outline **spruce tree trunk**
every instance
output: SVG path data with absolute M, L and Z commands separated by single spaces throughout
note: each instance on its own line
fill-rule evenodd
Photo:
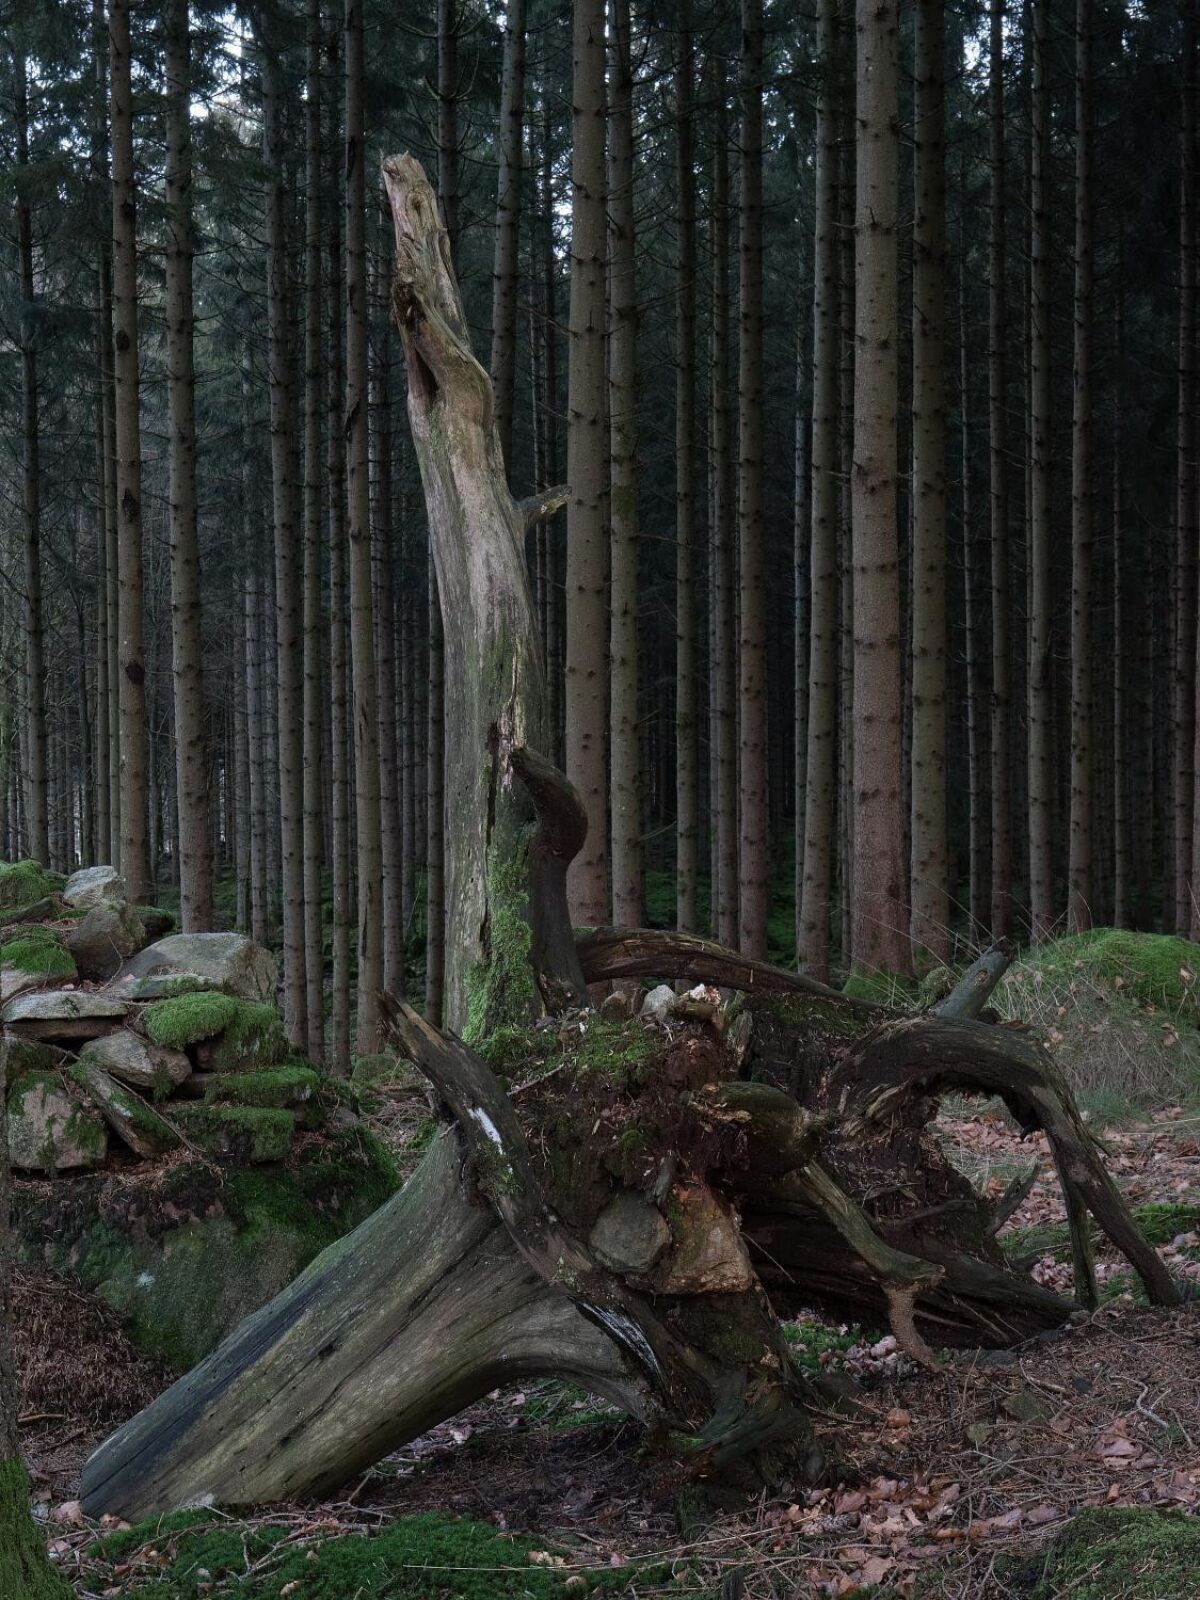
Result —
M 303 748 L 302 824 L 304 955 L 308 1055 L 319 1064 L 325 1057 L 322 865 L 324 852 L 323 779 L 323 704 L 325 692 L 322 643 L 322 416 L 323 410 L 322 235 L 321 52 L 322 24 L 320 0 L 306 0 L 305 190 L 303 456 L 302 688 Z
M 109 19 L 113 186 L 113 276 L 116 492 L 119 519 L 117 548 L 121 869 L 128 898 L 135 903 L 148 901 L 151 889 L 147 841 L 148 784 L 142 553 L 142 473 L 139 407 L 138 281 L 129 14 L 129 0 L 110 0 Z
M 214 927 L 208 760 L 205 737 L 200 555 L 197 524 L 192 269 L 194 251 L 190 120 L 191 42 L 187 0 L 170 0 L 166 22 L 166 176 L 167 232 L 165 259 L 170 462 L 170 494 L 172 645 L 180 914 L 183 932 L 209 931 Z
M 1079 931 L 1092 926 L 1092 866 L 1093 844 L 1092 793 L 1092 604 L 1093 480 L 1092 361 L 1094 298 L 1093 221 L 1093 161 L 1092 0 L 1076 0 L 1076 120 L 1074 338 L 1072 454 L 1071 709 L 1070 724 L 1070 797 L 1068 930 Z
M 735 946 L 738 938 L 738 805 L 736 607 L 734 529 L 735 478 L 733 469 L 729 252 L 729 196 L 727 130 L 718 97 L 718 123 L 715 141 L 712 208 L 713 293 L 710 392 L 710 457 L 713 479 L 711 584 L 713 659 L 710 684 L 716 780 L 715 827 L 714 921 L 716 936 L 723 944 Z
M 820 981 L 829 981 L 830 932 L 837 798 L 836 759 L 839 619 L 838 534 L 839 323 L 838 318 L 838 109 L 835 98 L 839 86 L 837 0 L 821 0 L 817 15 L 817 46 L 820 81 L 816 126 L 815 179 L 810 578 L 810 639 L 807 681 L 808 705 L 804 864 L 798 955 L 803 968 Z
M 1181 933 L 1197 923 L 1197 894 L 1193 870 L 1194 764 L 1196 625 L 1196 542 L 1198 522 L 1197 405 L 1197 9 L 1194 0 L 1187 0 L 1183 8 L 1179 148 L 1180 172 L 1179 280 L 1175 539 L 1170 784 L 1170 845 L 1171 883 L 1165 896 L 1166 924 Z
M 618 925 L 637 926 L 643 922 L 639 696 L 639 550 L 637 432 L 637 355 L 638 317 L 636 271 L 633 81 L 628 0 L 610 0 L 608 35 L 609 79 L 608 183 L 609 251 L 609 348 L 608 365 L 610 550 L 610 806 L 612 917 Z
M 260 35 L 263 93 L 263 153 L 267 176 L 267 306 L 277 689 L 275 725 L 278 749 L 280 880 L 283 932 L 283 1006 L 289 1038 L 299 1050 L 307 1048 L 307 995 L 305 965 L 303 793 L 303 645 L 302 558 L 297 560 L 298 535 L 302 535 L 297 436 L 299 419 L 292 358 L 290 321 L 287 156 L 278 37 L 267 28 Z
M 1030 345 L 1030 502 L 1029 551 L 1030 579 L 1028 671 L 1028 738 L 1029 888 L 1032 931 L 1036 941 L 1051 937 L 1055 921 L 1054 882 L 1053 638 L 1052 633 L 1053 599 L 1051 588 L 1051 451 L 1052 401 L 1050 355 L 1050 169 L 1049 0 L 1033 0 L 1033 60 L 1031 84 L 1031 186 Z
M 968 849 L 969 871 L 968 910 L 972 934 L 977 936 L 990 922 L 992 900 L 988 880 L 990 842 L 987 767 L 986 679 L 983 669 L 982 638 L 986 608 L 983 604 L 983 579 L 975 519 L 972 467 L 973 418 L 970 381 L 972 357 L 968 334 L 970 324 L 966 238 L 967 157 L 962 152 L 960 164 L 959 339 L 959 384 L 961 480 L 960 511 L 964 600 L 965 707 L 968 754 Z
M 855 966 L 865 970 L 910 971 L 902 829 L 899 589 L 896 492 L 897 442 L 897 350 L 898 20 L 895 0 L 858 0 L 855 327 L 853 490 L 854 747 L 853 948 Z
M 382 873 L 381 815 L 371 547 L 369 457 L 369 382 L 365 188 L 364 51 L 362 0 L 345 0 L 345 130 L 346 378 L 345 411 L 348 560 L 354 746 L 358 955 L 355 1049 L 359 1055 L 377 1052 L 381 1042 L 379 1006 L 383 980 Z
M 696 236 L 693 108 L 695 61 L 691 0 L 681 0 L 677 18 L 677 61 L 675 75 L 676 286 L 675 323 L 675 563 L 676 924 L 685 931 L 699 926 L 698 894 L 699 805 L 695 566 L 698 554 L 695 478 L 699 456 L 696 447 Z
M 31 200 L 26 176 L 18 179 L 16 207 L 21 313 L 21 335 L 23 483 L 23 562 L 27 780 L 28 853 L 44 864 L 49 863 L 46 677 L 41 555 L 40 423 Z M 20 47 L 14 54 L 16 153 L 18 170 L 29 168 L 29 122 L 26 55 Z
M 946 674 L 945 295 L 944 8 L 942 0 L 917 0 L 915 15 L 915 200 L 912 281 L 913 398 L 912 423 L 911 673 L 912 677 L 911 826 L 911 935 L 915 952 L 940 963 L 950 956 L 950 912 L 946 828 Z
M 571 909 L 576 922 L 595 925 L 608 920 L 607 806 L 608 774 L 606 726 L 607 668 L 606 524 L 608 505 L 608 436 L 605 421 L 606 96 L 605 91 L 605 0 L 573 0 L 572 220 L 569 328 L 567 478 L 571 487 L 567 525 L 566 623 L 567 660 L 565 693 L 566 771 L 583 800 L 588 822 L 587 845 L 571 866 Z
M 524 149 L 523 128 L 526 42 L 526 0 L 506 0 L 499 137 L 500 153 L 497 191 L 496 237 L 493 279 L 491 372 L 496 399 L 496 423 L 506 468 L 511 473 L 515 387 L 520 228 Z
M 764 49 L 762 0 L 742 0 L 739 260 L 738 505 L 739 593 L 738 642 L 739 948 L 752 957 L 765 958 L 769 889 L 768 729 L 767 725 L 763 454 L 763 93 Z
M 1010 631 L 1009 528 L 1007 398 L 1007 332 L 1005 180 L 1004 26 L 1005 0 L 992 0 L 989 33 L 989 117 L 990 155 L 988 391 L 991 533 L 991 711 L 990 734 L 991 844 L 991 930 L 994 938 L 1007 938 L 1012 932 L 1011 887 L 1012 883 L 1011 718 L 1012 682 Z

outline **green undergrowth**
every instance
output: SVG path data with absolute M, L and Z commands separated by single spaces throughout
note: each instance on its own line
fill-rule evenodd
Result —
M 287 1542 L 290 1527 L 223 1520 L 209 1510 L 174 1514 L 101 1538 L 86 1553 L 97 1584 L 102 1583 L 113 1563 L 133 1563 L 120 1592 L 131 1600 L 198 1600 L 219 1583 L 247 1599 L 344 1600 L 372 1596 L 394 1600 L 546 1600 L 565 1595 L 630 1592 L 631 1570 L 557 1566 L 552 1563 L 573 1558 L 547 1549 L 545 1542 L 528 1535 L 506 1535 L 489 1524 L 431 1513 L 399 1518 L 376 1533 Z M 637 1582 L 648 1586 L 670 1580 L 670 1568 L 659 1563 L 637 1569 Z M 142 1579 L 135 1576 L 141 1551 L 155 1550 L 167 1563 Z M 697 1590 L 672 1585 L 672 1592 L 697 1594 Z
M 1011 1262 L 1021 1265 L 1050 1256 L 1059 1261 L 1070 1260 L 1070 1242 L 1067 1224 L 1063 1222 L 1010 1230 L 1001 1236 L 1001 1245 Z M 1149 1243 L 1153 1246 L 1169 1244 L 1178 1236 L 1200 1229 L 1200 1205 L 1178 1202 L 1161 1202 L 1132 1207 L 1132 1215 Z M 1145 1300 L 1140 1280 L 1132 1271 L 1123 1268 L 1099 1283 L 1100 1298 L 1106 1302 L 1128 1291 L 1140 1302 Z M 1200 1248 L 1183 1252 L 1200 1259 Z
M 1197 1575 L 1200 1571 L 1200 1520 L 1180 1513 L 1137 1509 L 1086 1509 L 1077 1514 L 1049 1545 L 1033 1556 L 1015 1556 L 1004 1563 L 1003 1577 L 1010 1593 L 1028 1600 L 1144 1600 L 1181 1600 L 1197 1592 Z
M 872 1342 L 879 1335 L 867 1335 L 857 1326 L 835 1326 L 816 1320 L 805 1320 L 783 1324 L 784 1333 L 795 1364 L 807 1373 L 820 1374 L 829 1363 L 827 1357 L 839 1357 L 855 1345 Z
M 24 973 L 39 974 L 49 977 L 74 978 L 77 974 L 76 965 L 71 955 L 62 945 L 53 930 L 43 927 L 33 927 L 0 945 L 0 966 L 10 967 Z
M 1189 941 L 1169 935 L 1138 933 L 1121 929 L 1099 928 L 1057 939 L 1027 952 L 1012 968 L 1000 985 L 1000 996 L 1018 1004 L 1016 997 L 1028 988 L 1049 987 L 1070 992 L 1073 987 L 1091 987 L 1115 1001 L 1160 1009 L 1195 1023 L 1200 1022 L 1200 951 Z
M 0 909 L 16 909 L 30 904 L 55 893 L 64 885 L 64 876 L 45 869 L 37 861 L 26 859 L 14 862 L 0 862 Z

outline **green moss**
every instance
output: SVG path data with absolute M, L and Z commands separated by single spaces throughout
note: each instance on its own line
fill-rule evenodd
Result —
M 1071 1600 L 1162 1600 L 1166 1596 L 1184 1596 L 1195 1592 L 1196 1573 L 1200 1568 L 1200 1521 L 1180 1513 L 1133 1509 L 1089 1509 L 1079 1512 L 1045 1550 L 1032 1557 L 1014 1560 L 1004 1574 L 1012 1592 L 1029 1600 L 1053 1600 L 1070 1594 Z
M 1103 990 L 1113 998 L 1163 1009 L 1200 1023 L 1200 951 L 1189 941 L 1171 936 L 1102 928 L 1060 938 L 1029 952 L 1004 979 L 1003 991 L 1038 985 L 1067 989 L 1081 983 Z
M 72 1600 L 73 1590 L 50 1564 L 43 1535 L 30 1515 L 30 1483 L 22 1461 L 12 1458 L 0 1460 L 0 1594 L 7 1600 Z
M 16 1070 L 10 1065 L 8 1076 L 7 1107 L 10 1116 L 19 1115 L 26 1096 L 37 1088 L 42 1087 L 49 1091 L 59 1091 L 62 1087 L 62 1076 L 52 1067 L 35 1066 Z
M 134 1600 L 193 1600 L 215 1580 L 230 1580 L 248 1600 L 275 1600 L 283 1593 L 305 1600 L 347 1600 L 353 1596 L 384 1596 L 391 1600 L 527 1600 L 556 1600 L 580 1590 L 570 1582 L 572 1570 L 530 1560 L 531 1553 L 546 1551 L 546 1541 L 527 1535 L 507 1535 L 490 1524 L 429 1513 L 400 1518 L 369 1536 L 354 1535 L 284 1544 L 288 1527 L 221 1521 L 210 1512 L 181 1525 L 176 1518 L 162 1518 L 92 1546 L 90 1560 L 135 1561 L 139 1549 L 149 1547 L 170 1552 L 170 1565 L 141 1582 L 125 1577 L 122 1592 Z M 631 1569 L 573 1569 L 586 1574 L 585 1594 L 628 1592 Z M 649 1588 L 667 1582 L 671 1573 L 661 1562 L 637 1568 L 636 1577 Z M 256 1569 L 250 1582 L 239 1583 L 252 1569 Z
M 290 1149 L 295 1131 L 295 1118 L 292 1112 L 282 1109 L 240 1105 L 218 1106 L 200 1104 L 177 1107 L 174 1114 L 176 1123 L 186 1139 L 220 1160 L 239 1165 L 284 1161 Z
M 213 992 L 194 992 L 159 1001 L 147 1007 L 142 1016 L 142 1024 L 149 1038 L 159 1046 L 182 1049 L 213 1037 L 228 1027 L 234 1016 L 238 1002 L 230 996 Z
M 107 1154 L 107 1135 L 103 1122 L 93 1115 L 78 1107 L 70 1114 L 64 1131 L 68 1140 L 78 1148 L 100 1160 Z
M 825 1369 L 824 1356 L 841 1354 L 855 1345 L 863 1343 L 866 1336 L 858 1326 L 836 1327 L 814 1319 L 783 1324 L 784 1334 L 797 1366 L 810 1373 L 818 1374 Z
M 294 1279 L 319 1254 L 347 1234 L 394 1194 L 400 1184 L 392 1160 L 378 1140 L 358 1130 L 341 1131 L 301 1143 L 287 1165 L 217 1171 L 191 1160 L 140 1177 L 93 1175 L 58 1179 L 54 1185 L 20 1185 L 14 1196 L 15 1233 L 23 1258 L 56 1268 L 98 1293 L 120 1313 L 135 1344 L 176 1371 L 187 1370 L 206 1356 L 232 1327 Z
M 842 991 L 846 996 L 893 1009 L 906 1010 L 915 1007 L 921 999 L 921 986 L 916 980 L 885 972 L 864 973 L 856 970 L 847 978 Z
M 313 1068 L 306 1066 L 286 1066 L 255 1072 L 218 1075 L 206 1088 L 205 1101 L 211 1104 L 229 1104 L 264 1107 L 286 1107 L 309 1101 L 320 1086 L 320 1076 Z
M 179 1050 L 213 1039 L 212 1066 L 218 1072 L 234 1072 L 284 1063 L 292 1051 L 278 1012 L 269 1004 L 236 999 L 224 994 L 206 991 L 186 993 L 148 1005 L 142 1016 L 143 1028 L 154 1043 Z
M 7 1077 L 10 1087 L 24 1074 L 37 1071 L 52 1074 L 56 1073 L 58 1057 L 56 1050 L 38 1041 L 24 1038 L 12 1033 L 8 1040 Z
M 75 962 L 50 928 L 34 927 L 0 946 L 0 966 L 7 966 L 26 973 L 42 974 L 48 977 L 74 978 L 77 974 Z
M 488 888 L 488 932 L 486 953 L 467 976 L 468 1016 L 463 1038 L 473 1044 L 482 1042 L 499 1028 L 533 1018 L 535 1002 L 534 981 L 530 960 L 531 934 L 528 919 L 528 847 L 531 831 L 526 827 L 507 851 L 497 843 L 490 848 L 487 870 Z
M 15 862 L 0 862 L 0 909 L 19 908 L 56 893 L 66 881 L 62 875 L 49 871 L 33 860 L 26 859 Z

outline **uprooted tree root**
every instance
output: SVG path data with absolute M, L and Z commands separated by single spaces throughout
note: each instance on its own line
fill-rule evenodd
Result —
M 585 979 L 678 977 L 741 992 L 728 1009 L 714 987 L 681 998 L 661 1027 L 572 1008 L 526 1032 L 510 1028 L 474 1049 L 391 999 L 385 1009 L 392 1039 L 431 1083 L 447 1125 L 404 1192 L 241 1327 L 204 1363 L 98 1450 L 84 1476 L 87 1509 L 136 1515 L 205 1497 L 242 1504 L 322 1492 L 505 1381 L 557 1373 L 584 1384 L 637 1416 L 676 1477 L 764 1484 L 818 1482 L 830 1469 L 810 1415 L 825 1399 L 793 1363 L 778 1318 L 799 1306 L 820 1306 L 861 1321 L 886 1317 L 902 1349 L 928 1367 L 939 1345 L 1011 1345 L 1053 1328 L 1096 1299 L 1088 1214 L 1138 1271 L 1152 1304 L 1176 1304 L 1180 1293 L 1131 1217 L 1049 1056 L 1027 1031 L 988 1020 L 987 999 L 1012 956 L 1004 946 L 988 952 L 934 1010 L 910 1016 L 871 1006 L 691 936 L 607 929 L 580 937 L 576 952 Z M 1021 1198 L 1020 1184 L 990 1201 L 948 1162 L 931 1126 L 946 1091 L 1000 1096 L 1026 1132 L 1045 1130 L 1065 1192 L 1076 1265 L 1076 1302 L 1049 1291 L 1006 1264 L 995 1235 Z M 530 785 L 546 832 L 566 784 Z M 561 853 L 541 898 L 562 895 Z M 535 972 L 542 994 L 555 991 L 554 973 Z

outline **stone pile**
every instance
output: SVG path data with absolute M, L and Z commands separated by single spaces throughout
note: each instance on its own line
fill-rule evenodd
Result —
M 0 1021 L 5 1044 L 9 1158 L 15 1173 L 14 1229 L 21 1258 L 70 1274 L 122 1312 L 134 1341 L 181 1370 L 202 1357 L 240 1318 L 279 1290 L 323 1248 L 361 1221 L 393 1191 L 397 1180 L 390 1158 L 356 1116 L 353 1093 L 295 1054 L 274 1004 L 276 961 L 272 954 L 238 933 L 176 934 L 168 912 L 130 904 L 112 867 L 92 867 L 63 880 L 32 862 L 0 863 Z
M 8 1087 L 10 1162 L 20 1170 L 50 1175 L 105 1165 L 115 1145 L 143 1161 L 188 1148 L 241 1164 L 283 1160 L 319 1084 L 318 1075 L 307 1063 L 295 1060 L 278 1014 L 269 1001 L 277 979 L 273 955 L 237 933 L 170 934 L 151 942 L 147 924 L 161 930 L 169 915 L 127 903 L 119 876 L 109 867 L 86 868 L 57 885 L 32 862 L 0 867 L 0 900 L 13 898 L 12 878 L 22 891 L 45 889 L 30 903 L 0 907 L 0 1015 L 9 1044 Z

